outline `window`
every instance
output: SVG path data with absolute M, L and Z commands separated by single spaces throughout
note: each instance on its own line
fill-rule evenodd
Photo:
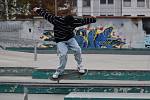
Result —
M 106 4 L 106 0 L 100 0 L 100 4 Z
M 76 1 L 73 0 L 72 4 L 73 2 L 73 7 L 77 7 L 77 1 L 75 0 Z
M 83 17 L 91 17 L 91 15 L 90 15 L 86 14 L 88 15 L 84 14 Z
M 113 4 L 114 2 L 114 0 L 100 0 L 100 4 L 104 4 L 108 3 L 109 4 Z
M 137 0 L 137 7 L 145 7 L 145 0 Z
M 132 16 L 130 15 L 122 15 L 125 16 Z
M 108 16 L 115 16 L 113 14 L 109 14 Z
M 83 7 L 90 7 L 90 0 L 83 0 Z
M 145 2 L 145 0 L 137 0 L 137 2 Z
M 139 16 L 146 16 L 144 15 L 136 15 Z
M 101 14 L 100 16 L 107 16 L 102 14 Z
M 126 7 L 131 7 L 131 0 L 124 0 L 123 4 L 125 8 Z
M 108 4 L 113 4 L 114 2 L 114 0 L 108 0 Z

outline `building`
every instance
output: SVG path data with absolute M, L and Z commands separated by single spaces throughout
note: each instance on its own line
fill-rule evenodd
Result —
M 125 16 L 150 16 L 150 0 L 123 0 L 122 5 L 122 15 Z
M 77 14 L 79 16 L 87 15 L 94 16 L 150 16 L 150 0 L 77 0 L 77 9 L 78 7 Z

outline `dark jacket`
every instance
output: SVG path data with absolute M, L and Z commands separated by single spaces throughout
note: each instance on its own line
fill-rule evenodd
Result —
M 74 19 L 74 23 L 71 25 L 69 25 L 65 24 L 64 17 L 59 16 L 55 16 L 51 14 L 49 14 L 46 10 L 40 9 L 39 8 L 36 12 L 38 13 L 38 15 L 42 16 L 47 20 L 54 25 L 54 34 L 55 42 L 57 43 L 62 41 L 66 41 L 73 37 L 74 37 L 74 33 L 73 30 L 77 27 L 79 27 L 87 24 L 94 23 L 96 22 L 96 18 L 76 18 Z

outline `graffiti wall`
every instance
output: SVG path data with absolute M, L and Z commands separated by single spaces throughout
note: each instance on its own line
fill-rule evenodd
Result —
M 145 44 L 144 41 L 146 34 L 144 30 L 143 29 L 143 22 L 141 18 L 97 18 L 97 22 L 92 24 L 81 27 L 76 28 L 75 31 L 76 36 L 75 37 L 77 41 L 82 48 L 145 48 Z M 1 43 L 5 44 L 10 40 L 8 44 L 12 43 L 16 44 L 20 43 L 22 44 L 18 46 L 25 46 L 34 42 L 32 41 L 39 41 L 38 47 L 50 47 L 51 45 L 56 43 L 52 43 L 53 37 L 53 31 L 52 33 L 53 27 L 54 26 L 47 21 L 43 19 L 33 19 L 35 20 L 15 21 L 10 21 L 12 22 L 6 21 L 0 22 L 0 30 L 1 28 L 0 35 L 3 40 Z M 7 45 L 10 46 L 14 46 L 12 45 Z M 4 37 L 6 37 L 5 41 Z
M 142 28 L 142 22 L 141 20 L 123 19 L 113 19 L 115 18 L 109 19 L 111 18 L 102 19 L 98 18 L 96 23 L 83 27 L 77 28 L 76 31 L 76 39 L 81 47 L 86 48 L 143 48 L 144 46 L 144 32 Z
M 38 45 L 39 47 L 43 45 L 44 44 L 45 46 L 46 42 L 42 39 L 46 37 L 42 37 L 44 32 L 45 33 L 47 30 L 51 30 L 53 29 L 53 25 L 47 22 L 46 20 L 42 19 L 36 19 L 32 20 L 25 20 L 9 21 L 0 21 L 0 46 L 3 47 L 33 47 L 35 45 L 35 41 L 38 41 L 39 44 Z M 49 42 L 47 41 L 48 43 L 46 44 L 49 44 Z
M 78 29 L 76 33 L 77 33 L 76 38 L 80 46 L 84 48 L 122 48 L 122 46 L 126 44 L 126 38 L 118 34 L 113 30 L 115 30 L 113 26 L 109 26 L 105 27 L 101 26 L 93 29 L 89 29 L 85 28 Z

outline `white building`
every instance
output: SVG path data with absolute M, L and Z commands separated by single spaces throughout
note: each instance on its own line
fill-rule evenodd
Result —
M 125 16 L 150 16 L 150 0 L 123 0 L 122 5 L 122 15 Z
M 150 0 L 77 0 L 77 15 L 80 16 L 86 15 L 97 16 L 150 16 Z

